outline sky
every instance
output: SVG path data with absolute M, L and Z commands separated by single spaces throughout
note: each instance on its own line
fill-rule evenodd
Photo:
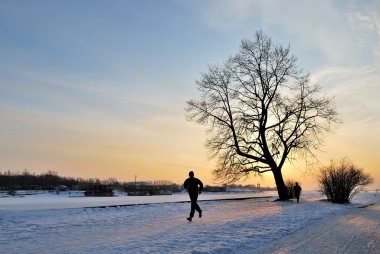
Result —
M 209 65 L 220 63 L 238 52 L 241 39 L 253 39 L 256 31 L 261 30 L 275 41 L 285 46 L 290 45 L 293 54 L 297 56 L 299 67 L 312 75 L 312 81 L 322 86 L 324 93 L 334 98 L 343 123 L 335 127 L 333 131 L 325 136 L 325 145 L 316 153 L 323 166 L 331 159 L 347 157 L 374 177 L 375 182 L 371 187 L 380 189 L 380 132 L 380 1 L 289 0 L 281 1 L 176 0 L 106 1 L 89 0 L 45 1 L 1 0 L 0 7 L 0 170 L 22 171 L 26 169 L 35 174 L 52 170 L 63 176 L 106 179 L 112 177 L 122 181 L 165 180 L 182 183 L 191 169 L 206 184 L 218 184 L 211 174 L 215 164 L 205 147 L 206 127 L 186 120 L 184 108 L 188 99 L 200 98 L 195 82 Z M 283 171 L 285 178 L 298 180 L 307 188 L 317 188 L 315 170 L 307 169 L 300 163 L 296 165 L 286 165 Z M 243 183 L 274 186 L 273 176 L 267 172 L 260 178 L 252 176 Z

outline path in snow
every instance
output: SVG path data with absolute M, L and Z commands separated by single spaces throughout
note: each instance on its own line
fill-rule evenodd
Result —
M 305 202 L 298 204 L 290 202 L 273 202 L 262 200 L 215 201 L 204 201 L 199 203 L 204 212 L 202 219 L 194 218 L 194 223 L 188 223 L 186 219 L 190 208 L 190 203 L 170 203 L 101 208 L 85 208 L 0 212 L 0 241 L 1 251 L 5 253 L 219 253 L 256 253 L 259 248 L 269 246 L 279 239 L 303 229 L 318 224 L 326 218 L 335 217 L 356 208 L 349 206 L 336 205 L 325 202 Z
M 294 253 L 322 254 L 339 253 L 353 254 L 368 253 L 380 253 L 380 204 L 376 205 L 354 210 L 336 218 L 329 219 L 314 227 L 308 228 L 288 237 L 285 238 L 266 249 L 259 253 L 289 254 Z

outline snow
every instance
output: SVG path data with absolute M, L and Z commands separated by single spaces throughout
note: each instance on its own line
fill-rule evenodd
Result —
M 83 192 L 62 192 L 58 195 L 53 192 L 36 192 L 38 195 L 31 195 L 17 196 L 14 198 L 0 198 L 0 211 L 5 210 L 9 211 L 26 210 L 39 210 L 52 209 L 75 208 L 89 207 L 112 206 L 119 206 L 136 205 L 173 202 L 181 202 L 190 201 L 187 193 L 176 194 L 172 195 L 152 196 L 130 196 L 120 193 L 113 197 L 85 197 Z M 199 200 L 210 200 L 233 199 L 245 198 L 272 197 L 278 194 L 275 192 L 252 192 L 230 193 L 231 192 L 220 193 L 204 193 L 199 196 Z
M 294 234 L 284 237 L 279 241 L 258 251 L 264 254 L 274 253 L 279 254 L 283 253 L 292 254 L 304 253 L 313 254 L 320 254 L 341 253 L 350 254 L 371 253 L 375 254 L 380 253 L 380 206 L 378 198 L 376 203 L 366 208 L 353 209 L 349 212 L 343 214 L 339 216 L 329 217 L 312 227 L 308 227 Z M 371 198 L 369 194 L 357 196 L 356 201 L 360 201 L 360 196 L 366 199 Z
M 187 194 L 178 194 L 170 196 L 133 197 L 123 196 L 98 198 L 92 197 L 69 197 L 76 195 L 46 193 L 30 196 L 0 199 L 0 244 L 2 253 L 150 253 L 271 253 L 276 251 L 287 253 L 292 250 L 296 253 L 298 249 L 292 249 L 287 245 L 290 241 L 288 238 L 310 230 L 326 223 L 336 222 L 354 213 L 359 210 L 363 211 L 368 208 L 357 208 L 371 204 L 379 205 L 380 196 L 370 192 L 357 195 L 353 201 L 354 205 L 342 205 L 321 201 L 322 195 L 316 192 L 305 192 L 299 204 L 291 201 L 285 202 L 274 202 L 273 192 L 249 193 L 201 194 L 199 204 L 203 211 L 203 218 L 194 217 L 192 224 L 186 221 L 190 208 Z M 359 227 L 364 220 L 357 219 L 349 221 L 352 228 Z M 272 243 L 281 242 L 280 246 Z M 302 234 L 297 237 L 302 240 Z

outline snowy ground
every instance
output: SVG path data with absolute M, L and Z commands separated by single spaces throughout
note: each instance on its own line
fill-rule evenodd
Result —
M 0 211 L 35 210 L 74 208 L 112 206 L 122 206 L 160 203 L 181 202 L 189 201 L 189 197 L 186 193 L 170 195 L 156 196 L 128 196 L 122 193 L 118 193 L 113 197 L 85 197 L 83 192 L 61 192 L 58 196 L 53 192 L 40 191 L 38 192 L 21 192 L 21 195 L 13 198 L 0 198 Z M 199 196 L 199 200 L 211 200 L 232 199 L 247 198 L 270 197 L 274 197 L 278 194 L 275 192 L 254 192 L 236 192 L 214 193 L 205 193 Z M 29 195 L 32 193 L 37 193 L 37 195 Z
M 337 253 L 354 254 L 367 253 L 380 254 L 380 205 L 375 205 L 360 209 L 355 209 L 338 217 L 328 218 L 315 226 L 309 227 L 294 234 L 283 238 L 277 242 L 259 252 L 269 254 L 273 253 L 278 254 L 296 254 L 300 253 L 315 254 L 324 254 Z
M 194 218 L 193 223 L 186 222 L 186 218 L 189 212 L 190 204 L 182 201 L 189 199 L 186 194 L 156 197 L 131 197 L 97 198 L 69 197 L 64 195 L 44 194 L 19 198 L 0 198 L 0 253 L 219 253 L 302 253 L 306 246 L 313 246 L 305 241 L 305 235 L 312 236 L 316 228 L 322 232 L 334 223 L 338 226 L 347 220 L 351 228 L 343 227 L 336 229 L 354 233 L 352 228 L 359 227 L 366 221 L 366 229 L 373 229 L 379 226 L 379 221 L 375 226 L 368 221 L 356 219 L 355 214 L 370 209 L 380 213 L 376 209 L 380 203 L 380 196 L 373 193 L 361 193 L 354 200 L 355 205 L 340 205 L 317 201 L 322 197 L 317 192 L 305 193 L 300 204 L 289 202 L 273 202 L 273 198 L 257 198 L 253 199 L 209 201 L 210 199 L 255 197 L 273 195 L 273 193 L 263 193 L 225 194 L 221 195 L 201 194 L 203 201 L 198 202 L 204 212 L 202 219 Z M 293 237 L 298 237 L 298 249 L 291 244 Z M 316 247 L 325 241 L 323 237 L 313 243 Z M 376 204 L 371 208 L 357 208 L 368 204 Z M 107 205 L 111 207 L 94 208 Z M 330 241 L 335 236 L 330 234 Z M 375 236 L 373 247 L 377 240 Z

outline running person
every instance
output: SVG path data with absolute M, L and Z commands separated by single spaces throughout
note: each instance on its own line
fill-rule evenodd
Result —
M 190 197 L 191 203 L 191 207 L 190 216 L 186 219 L 191 222 L 193 217 L 194 217 L 195 209 L 199 214 L 199 218 L 203 217 L 202 216 L 202 211 L 197 203 L 198 194 L 200 194 L 203 189 L 203 183 L 198 179 L 194 177 L 194 172 L 190 170 L 189 174 L 189 178 L 185 180 L 184 184 L 184 188 L 188 191 Z M 199 189 L 198 187 L 199 184 Z

